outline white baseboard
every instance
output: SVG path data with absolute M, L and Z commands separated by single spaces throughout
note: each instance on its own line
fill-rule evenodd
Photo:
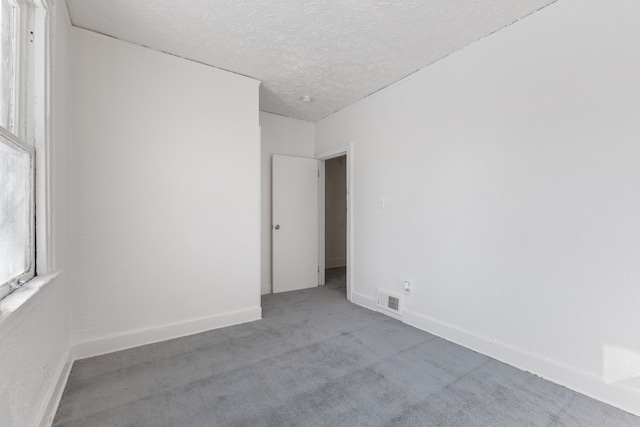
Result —
M 112 336 L 97 340 L 77 344 L 69 350 L 57 370 L 56 382 L 48 394 L 49 398 L 40 416 L 39 427 L 50 427 L 55 416 L 74 361 L 84 358 L 112 352 L 138 346 L 180 337 L 228 326 L 261 319 L 261 307 L 249 309 L 168 325 L 161 327 Z
M 376 311 L 376 300 L 369 296 L 362 294 L 353 291 L 351 301 L 353 303 L 372 310 Z
M 100 355 L 139 346 L 167 340 L 229 326 L 261 319 L 261 307 L 257 307 L 238 311 L 163 326 L 156 328 L 135 331 L 123 334 L 109 336 L 91 341 L 78 343 L 74 346 L 73 353 L 74 360 Z
M 619 408 L 630 413 L 640 416 L 640 394 L 630 389 L 614 384 L 607 383 L 599 377 L 553 361 L 538 356 L 486 337 L 475 334 L 405 309 L 402 321 L 415 327 L 493 358 L 522 370 L 532 373 L 550 381 L 564 386 L 575 391 Z M 370 298 L 365 296 L 361 298 Z
M 39 426 L 42 427 L 50 427 L 52 424 L 65 387 L 68 379 L 73 362 L 71 349 L 66 354 L 57 370 L 56 382 L 48 395 L 48 400 L 41 415 Z
M 346 258 L 344 257 L 340 257 L 342 258 L 329 258 L 325 259 L 325 268 L 329 268 L 344 267 L 347 265 Z

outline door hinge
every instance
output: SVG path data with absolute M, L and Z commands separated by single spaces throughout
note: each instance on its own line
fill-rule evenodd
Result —
M 317 271 L 319 274 L 320 270 L 319 267 L 318 265 Z
M 318 177 L 320 177 L 320 170 L 318 170 L 317 173 L 318 173 Z

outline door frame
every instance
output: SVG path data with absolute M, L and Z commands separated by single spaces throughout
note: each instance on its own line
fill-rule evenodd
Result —
M 318 259 L 319 270 L 318 281 L 319 285 L 325 285 L 325 161 L 334 158 L 346 155 L 346 187 L 347 199 L 346 262 L 347 266 L 346 281 L 346 296 L 347 300 L 352 301 L 354 272 L 353 269 L 353 247 L 354 187 L 354 158 L 353 141 L 344 144 L 330 147 L 315 153 L 315 157 L 319 162 L 319 172 L 320 176 L 319 185 L 319 201 L 318 205 L 319 209 L 318 216 L 319 220 L 318 229 L 319 234 L 318 239 L 319 244 Z

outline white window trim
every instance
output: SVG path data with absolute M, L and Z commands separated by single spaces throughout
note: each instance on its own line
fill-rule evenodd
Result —
M 35 162 L 34 166 L 35 174 L 35 215 L 36 219 L 35 228 L 35 276 L 50 274 L 53 270 L 53 257 L 51 233 L 50 184 L 50 144 L 52 137 L 50 94 L 51 94 L 51 15 L 53 0 L 32 0 L 37 8 L 32 26 L 36 29 L 33 48 L 37 50 L 42 49 L 43 55 L 33 55 L 35 73 L 33 83 L 30 87 L 35 91 L 35 104 L 41 107 L 35 109 L 33 120 L 33 138 L 35 149 Z
M 0 300 L 0 317 L 1 335 L 19 323 L 15 312 L 24 306 L 33 304 L 25 304 L 51 282 L 62 272 L 54 272 L 54 254 L 52 248 L 52 236 L 50 198 L 50 143 L 53 139 L 53 131 L 50 120 L 51 76 L 51 15 L 53 0 L 17 0 L 21 5 L 27 7 L 34 7 L 35 13 L 29 14 L 31 18 L 27 24 L 34 33 L 33 43 L 27 42 L 29 56 L 34 63 L 33 74 L 20 77 L 30 79 L 27 89 L 17 101 L 19 105 L 15 124 L 23 128 L 16 129 L 35 153 L 32 157 L 35 189 L 34 199 L 35 227 L 35 241 L 33 259 L 34 275 L 24 286 Z M 29 111 L 25 108 L 27 96 L 34 96 L 34 110 Z M 34 123 L 28 130 L 24 123 Z M 7 139 L 15 140 L 10 134 Z M 25 67 L 21 60 L 20 67 Z M 37 56 L 35 52 L 43 52 Z M 33 117 L 26 117 L 29 113 Z
M 27 107 L 35 107 L 36 101 L 28 102 L 31 95 L 30 83 L 34 81 L 34 75 L 29 71 L 35 68 L 35 62 L 33 67 L 29 66 L 35 56 L 35 43 L 29 43 L 29 38 L 24 35 L 33 31 L 35 21 L 34 16 L 37 9 L 27 0 L 8 0 L 17 7 L 17 15 L 15 19 L 16 30 L 15 39 L 16 49 L 14 63 L 15 84 L 17 89 L 14 94 L 13 104 L 13 120 L 8 129 L 0 128 L 0 133 L 5 141 L 21 152 L 28 154 L 31 185 L 30 207 L 31 219 L 29 226 L 30 248 L 29 269 L 4 285 L 0 289 L 0 298 L 4 298 L 7 292 L 11 293 L 14 287 L 31 279 L 36 276 L 36 245 L 35 236 L 36 230 L 35 191 L 36 185 L 34 132 L 30 132 L 30 124 L 35 124 L 34 117 L 28 117 Z

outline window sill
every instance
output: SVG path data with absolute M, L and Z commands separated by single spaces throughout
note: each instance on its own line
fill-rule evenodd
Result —
M 43 298 L 38 298 L 49 286 L 63 271 L 58 271 L 53 273 L 34 277 L 21 288 L 15 291 L 0 301 L 0 343 L 5 334 L 9 332 L 15 326 L 21 323 L 22 318 L 35 308 Z

